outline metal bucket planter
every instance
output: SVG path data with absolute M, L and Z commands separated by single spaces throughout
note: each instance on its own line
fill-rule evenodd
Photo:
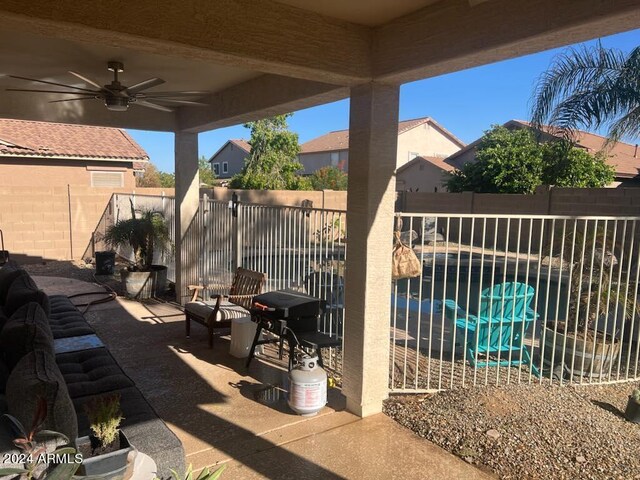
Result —
M 553 328 L 545 327 L 544 352 L 543 357 L 545 366 L 552 370 L 563 362 L 569 371 L 573 364 L 572 376 L 592 376 L 596 378 L 601 378 L 606 376 L 620 354 L 621 344 L 617 341 L 605 340 L 600 335 L 594 344 L 593 340 L 588 340 L 565 334 L 561 331 L 555 332 Z M 553 365 L 550 363 L 553 356 Z
M 129 478 L 133 478 L 133 465 L 137 451 L 129 442 L 124 434 L 120 429 L 119 433 L 120 449 L 111 452 L 90 457 L 84 458 L 77 475 L 86 476 L 96 476 L 103 480 L 125 480 Z M 83 444 L 95 447 L 95 440 L 88 436 L 81 437 L 76 440 L 76 446 L 79 451 Z
M 150 271 L 131 271 L 127 269 L 121 270 L 121 279 L 123 288 L 127 298 L 136 299 L 147 299 L 160 296 L 165 293 L 167 282 L 167 266 L 152 265 Z

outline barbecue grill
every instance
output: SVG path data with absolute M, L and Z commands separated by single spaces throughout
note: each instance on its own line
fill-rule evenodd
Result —
M 320 316 L 327 307 L 324 301 L 301 292 L 287 289 L 258 295 L 254 298 L 250 309 L 252 320 L 258 323 L 255 336 L 247 362 L 247 367 L 253 358 L 255 347 L 262 344 L 279 343 L 279 357 L 283 357 L 283 340 L 287 340 L 289 347 L 289 364 L 292 365 L 294 348 L 300 346 L 319 351 L 318 349 L 338 344 L 336 339 L 318 332 L 318 324 Z M 260 334 L 264 330 L 273 333 L 279 338 L 260 340 Z
M 313 332 L 317 331 L 318 319 L 324 309 L 324 301 L 300 292 L 288 289 L 258 295 L 253 299 L 251 309 L 252 317 L 265 323 L 263 327 L 281 336 L 287 327 L 295 333 Z

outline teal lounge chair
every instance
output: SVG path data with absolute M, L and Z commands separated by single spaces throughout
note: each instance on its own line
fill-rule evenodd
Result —
M 444 306 L 445 318 L 455 322 L 457 343 L 465 343 L 467 357 L 472 365 L 476 367 L 522 365 L 531 365 L 532 372 L 539 377 L 539 370 L 532 364 L 529 350 L 523 344 L 523 335 L 538 316 L 529 306 L 534 296 L 534 288 L 524 283 L 508 282 L 484 289 L 481 294 L 479 313 L 465 311 L 452 300 L 446 300 Z M 489 360 L 490 356 L 497 357 L 499 353 L 500 360 Z M 479 358 L 487 359 L 480 362 Z

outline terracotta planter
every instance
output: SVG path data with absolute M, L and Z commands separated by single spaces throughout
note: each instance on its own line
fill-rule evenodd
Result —
M 564 349 L 564 365 L 570 369 L 573 363 L 572 375 L 581 376 L 588 376 L 592 374 L 597 378 L 607 376 L 609 369 L 620 355 L 621 343 L 614 340 L 613 344 L 609 338 L 605 342 L 600 334 L 594 346 L 593 340 L 586 340 L 574 337 L 572 334 L 566 335 L 560 331 L 554 332 L 553 328 L 545 327 L 544 354 L 544 362 L 545 366 L 552 369 L 562 362 Z M 553 355 L 553 365 L 550 364 Z
M 125 480 L 132 478 L 133 470 L 133 465 L 137 451 L 130 443 L 122 431 L 119 431 L 120 449 L 104 454 L 84 458 L 81 466 L 78 472 L 79 476 L 96 476 L 103 480 Z M 93 445 L 91 437 L 81 437 L 76 440 L 76 446 L 78 450 L 84 445 Z
M 153 265 L 150 271 L 131 271 L 127 269 L 121 270 L 121 279 L 123 288 L 127 298 L 136 299 L 146 299 L 161 296 L 166 291 L 167 279 L 167 266 Z

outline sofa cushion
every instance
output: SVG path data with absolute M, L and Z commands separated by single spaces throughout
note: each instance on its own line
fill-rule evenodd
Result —
M 56 355 L 56 360 L 67 386 L 71 399 L 85 396 L 104 394 L 119 389 L 133 386 L 133 382 L 126 376 L 106 348 L 95 348 Z
M 53 336 L 46 316 L 42 308 L 36 302 L 31 302 L 17 309 L 7 322 L 0 336 L 0 355 L 10 372 L 24 355 L 34 350 L 44 350 L 54 356 Z
M 4 327 L 4 326 L 8 320 L 8 316 L 7 318 L 1 310 L 0 311 L 0 333 Z
M 44 422 L 43 428 L 64 434 L 71 440 L 77 438 L 78 429 L 76 413 L 65 384 L 64 380 L 53 355 L 48 352 L 40 350 L 35 350 L 24 356 L 13 369 L 7 383 L 6 390 L 6 396 L 8 412 L 14 416 L 24 425 L 31 425 L 37 406 L 39 398 L 44 398 L 47 403 L 47 415 Z
M 16 264 L 12 263 L 4 264 L 0 269 L 0 305 L 3 305 L 5 303 L 8 290 L 10 286 L 14 279 L 18 277 L 23 271 L 18 268 Z
M 49 297 L 50 307 L 49 322 L 54 338 L 63 338 L 87 335 L 95 333 L 94 329 L 91 327 L 80 312 L 66 296 L 60 295 L 53 295 Z
M 3 309 L 5 316 L 11 316 L 20 307 L 30 302 L 36 302 L 42 307 L 47 317 L 50 312 L 49 300 L 47 296 L 43 291 L 39 290 L 37 286 L 31 277 L 27 273 L 23 271 L 20 275 L 15 278 L 11 284 L 8 291 Z

